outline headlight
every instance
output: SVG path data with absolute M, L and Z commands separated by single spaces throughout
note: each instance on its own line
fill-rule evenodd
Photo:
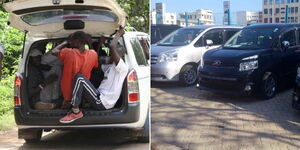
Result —
M 159 55 L 158 60 L 159 63 L 164 62 L 177 61 L 177 51 L 171 51 L 173 52 L 168 52 L 162 53 Z
M 300 67 L 298 67 L 297 70 L 297 77 L 299 77 L 300 79 Z
M 244 71 L 253 70 L 258 68 L 258 60 L 253 60 L 255 61 L 251 61 L 240 63 L 240 66 L 239 71 Z

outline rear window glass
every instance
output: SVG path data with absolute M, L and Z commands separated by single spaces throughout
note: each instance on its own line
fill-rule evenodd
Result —
M 141 45 L 140 46 L 140 42 L 137 38 L 133 38 L 130 40 L 135 56 L 136 60 L 138 64 L 138 65 L 143 66 L 147 66 L 148 64 L 146 59 L 145 54 Z
M 28 14 L 21 16 L 21 19 L 28 24 L 34 26 L 46 24 L 61 22 L 63 22 L 66 20 L 70 20 L 79 19 L 85 21 L 93 21 L 112 22 L 116 22 L 118 21 L 118 17 L 113 13 L 109 11 L 101 10 L 52 10 L 50 11 L 37 12 L 29 14 Z

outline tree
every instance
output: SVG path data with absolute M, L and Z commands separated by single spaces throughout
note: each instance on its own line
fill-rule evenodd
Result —
M 5 50 L 5 55 L 3 63 L 4 68 L 3 69 L 3 75 L 12 75 L 16 72 L 17 66 L 19 62 L 20 54 L 21 56 L 23 42 L 24 34 L 18 30 L 7 25 L 8 19 L 8 13 L 3 11 L 0 11 L 0 44 L 1 42 L 4 46 Z
M 119 4 L 124 10 L 128 15 L 129 18 L 128 19 L 130 25 L 140 31 L 144 32 L 149 33 L 149 0 L 117 0 L 117 1 Z

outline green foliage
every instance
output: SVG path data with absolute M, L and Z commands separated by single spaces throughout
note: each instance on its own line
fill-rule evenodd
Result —
M 3 63 L 4 68 L 3 69 L 3 74 L 4 76 L 9 75 L 13 75 L 15 72 L 17 68 L 18 62 L 19 64 L 19 59 L 21 54 L 23 42 L 24 34 L 18 30 L 7 25 L 8 19 L 8 13 L 4 12 L 5 11 L 0 11 L 0 44 L 1 42 L 4 46 L 5 50 L 5 55 Z
M 14 94 L 13 90 L 14 80 L 14 76 L 9 76 L 4 79 L 1 80 L 0 85 L 0 116 L 1 116 L 12 110 L 13 110 L 13 94 Z
M 128 19 L 130 25 L 135 28 L 139 31 L 149 33 L 149 0 L 116 0 L 128 15 L 129 18 Z

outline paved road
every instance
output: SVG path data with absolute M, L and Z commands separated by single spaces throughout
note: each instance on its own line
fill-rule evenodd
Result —
M 300 149 L 300 112 L 296 111 L 291 108 L 291 90 L 286 90 L 281 92 L 274 98 L 270 100 L 260 100 L 254 97 L 233 96 L 216 94 L 199 90 L 194 87 L 183 88 L 171 83 L 166 84 L 152 83 L 152 102 L 151 106 L 152 128 L 152 144 L 156 149 L 163 150 L 174 150 L 179 149 L 200 150 L 204 149 L 219 150 L 257 149 L 284 150 L 295 150 Z
M 144 144 L 135 142 L 135 139 L 130 132 L 122 130 L 90 130 L 68 131 L 56 131 L 52 132 L 44 133 L 41 142 L 37 144 L 25 144 L 23 139 L 17 139 L 17 128 L 5 132 L 1 131 L 0 134 L 0 150 L 16 150 L 14 149 L 23 150 L 48 150 L 52 149 L 71 150 L 87 150 L 91 149 L 104 150 L 149 150 L 149 144 L 144 143 Z

